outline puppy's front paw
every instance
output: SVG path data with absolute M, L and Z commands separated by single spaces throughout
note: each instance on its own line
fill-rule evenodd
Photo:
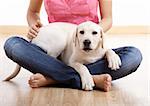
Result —
M 92 76 L 93 75 L 87 74 L 81 76 L 82 85 L 82 89 L 87 90 L 85 91 L 93 90 L 94 85 L 95 86 Z
M 108 63 L 108 67 L 112 69 L 112 70 L 116 70 L 120 68 L 121 64 L 121 60 L 119 56 L 112 50 L 109 50 L 106 55 L 107 57 Z

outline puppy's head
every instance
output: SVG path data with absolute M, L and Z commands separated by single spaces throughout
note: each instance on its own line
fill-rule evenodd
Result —
M 90 21 L 86 21 L 88 22 L 84 22 L 78 25 L 76 34 L 75 38 L 75 42 L 77 46 L 78 45 L 80 49 L 85 51 L 86 52 L 87 52 L 98 49 L 99 48 L 103 48 L 103 31 L 101 27 L 97 24 Z

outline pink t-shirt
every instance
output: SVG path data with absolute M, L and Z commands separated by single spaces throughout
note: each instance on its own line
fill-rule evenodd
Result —
M 99 3 L 98 0 L 44 0 L 45 8 L 48 16 L 48 20 L 50 23 L 53 22 L 67 22 L 77 24 L 79 24 L 86 21 L 92 21 L 96 23 L 99 23 L 98 14 L 97 15 L 98 3 Z

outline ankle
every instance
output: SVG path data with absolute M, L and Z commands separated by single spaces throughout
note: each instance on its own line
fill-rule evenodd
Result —
M 48 82 L 52 84 L 56 84 L 58 82 L 50 78 L 46 77 L 45 77 Z
M 97 84 L 98 81 L 99 83 L 99 76 L 101 75 L 92 75 L 94 83 L 95 83 L 95 87 Z

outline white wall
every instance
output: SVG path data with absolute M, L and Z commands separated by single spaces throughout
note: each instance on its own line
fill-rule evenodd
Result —
M 149 24 L 150 26 L 150 0 L 112 0 L 113 2 L 113 25 L 147 25 Z M 28 6 L 30 0 L 0 0 L 0 25 L 27 25 L 26 18 L 26 13 Z M 46 24 L 47 22 L 47 16 L 43 6 L 41 13 L 41 18 L 43 23 Z
M 114 25 L 147 25 L 149 24 L 150 26 L 150 0 L 113 0 L 113 19 Z
M 0 25 L 27 25 L 26 16 L 27 11 L 30 0 L 0 0 Z M 41 14 L 41 18 L 43 23 L 48 23 L 47 18 L 47 16 L 43 5 L 42 7 Z

